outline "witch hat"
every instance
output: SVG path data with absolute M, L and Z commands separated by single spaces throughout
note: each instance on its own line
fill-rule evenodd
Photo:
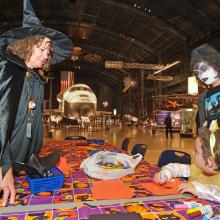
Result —
M 22 27 L 17 27 L 19 28 L 12 29 L 4 33 L 0 36 L 0 47 L 5 47 L 11 42 L 17 39 L 22 39 L 29 36 L 38 35 L 43 35 L 51 39 L 53 47 L 53 51 L 52 58 L 53 64 L 58 63 L 64 60 L 69 57 L 72 52 L 73 45 L 71 40 L 64 34 L 56 30 L 49 28 L 43 26 L 40 21 L 36 15 L 31 3 L 29 0 L 24 0 L 23 5 L 23 23 Z

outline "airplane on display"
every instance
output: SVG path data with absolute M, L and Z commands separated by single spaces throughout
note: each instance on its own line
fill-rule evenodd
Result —
M 68 88 L 66 91 L 62 92 L 57 95 L 57 99 L 59 103 L 59 109 L 64 117 L 71 119 L 80 120 L 83 118 L 91 116 L 95 114 L 97 106 L 97 100 L 96 96 L 89 86 L 88 86 L 84 84 L 75 84 Z

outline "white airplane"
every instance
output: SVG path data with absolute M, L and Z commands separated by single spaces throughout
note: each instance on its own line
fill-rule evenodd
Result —
M 59 108 L 63 115 L 67 118 L 79 120 L 83 117 L 88 117 L 94 115 L 96 111 L 97 105 L 97 100 L 96 96 L 92 90 L 91 91 L 90 87 L 84 84 L 75 84 L 70 87 L 65 91 L 64 92 L 57 95 L 57 99 L 59 103 Z

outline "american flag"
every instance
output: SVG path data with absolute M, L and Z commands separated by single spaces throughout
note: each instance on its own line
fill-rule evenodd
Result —
M 68 88 L 74 84 L 74 72 L 68 71 L 61 71 L 61 92 L 63 92 L 68 89 Z

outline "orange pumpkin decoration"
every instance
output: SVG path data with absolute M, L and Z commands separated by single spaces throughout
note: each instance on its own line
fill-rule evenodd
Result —
M 147 208 L 142 205 L 138 205 L 134 206 L 129 206 L 125 209 L 129 212 L 144 213 L 149 211 Z
M 79 188 L 88 188 L 88 184 L 86 183 L 78 183 L 76 186 Z
M 44 197 L 48 196 L 51 196 L 52 195 L 51 192 L 40 192 L 36 194 L 39 196 L 46 196 Z

